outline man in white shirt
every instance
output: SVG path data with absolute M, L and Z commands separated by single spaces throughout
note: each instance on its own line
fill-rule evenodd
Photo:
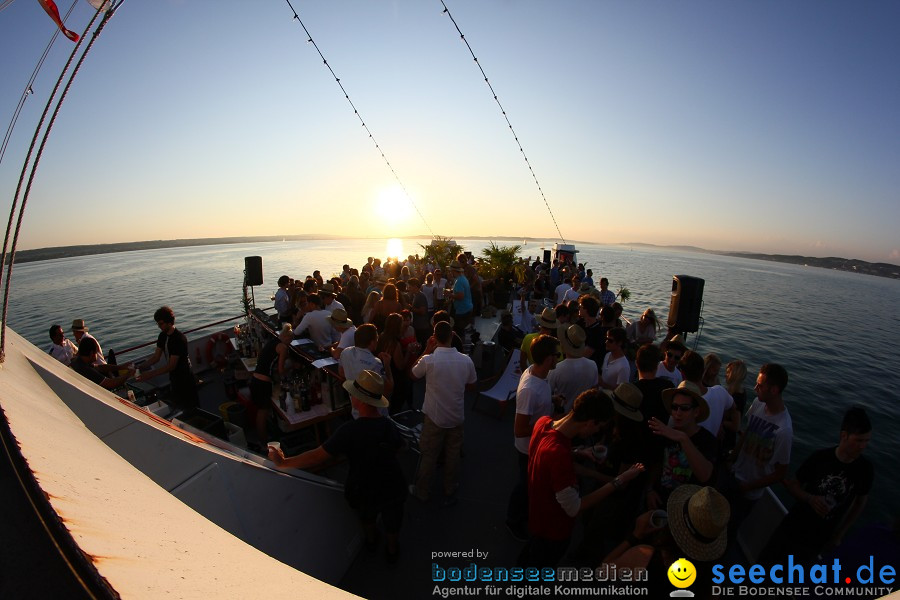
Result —
M 294 337 L 302 337 L 302 332 L 308 331 L 309 337 L 316 345 L 320 349 L 330 348 L 333 343 L 340 340 L 336 333 L 329 318 L 331 313 L 323 308 L 322 303 L 322 298 L 317 294 L 309 294 L 307 298 L 307 307 L 309 311 L 304 316 L 298 325 L 294 330 Z
M 570 290 L 574 289 L 573 284 L 574 281 L 572 277 L 568 277 L 554 289 L 554 296 L 556 300 L 555 304 L 561 304 L 564 300 L 566 293 Z M 576 298 L 577 296 L 577 289 L 576 291 Z
M 534 363 L 523 372 L 520 378 L 516 393 L 516 412 L 514 422 L 514 446 L 517 452 L 519 477 L 509 499 L 506 524 L 513 536 L 522 541 L 527 539 L 528 504 L 527 481 L 528 448 L 534 423 L 542 416 L 552 416 L 554 411 L 551 387 L 546 377 L 557 364 L 559 342 L 551 336 L 541 334 L 532 340 L 530 348 Z
M 697 424 L 709 431 L 720 440 L 724 437 L 720 434 L 724 423 L 729 423 L 729 428 L 736 431 L 740 424 L 740 415 L 730 394 L 720 385 L 708 387 L 702 383 L 704 364 L 703 360 L 698 353 L 688 350 L 680 361 L 679 366 L 685 381 L 695 383 L 709 408 L 709 417 Z
M 668 379 L 677 387 L 683 379 L 682 375 L 677 366 L 686 350 L 680 335 L 675 335 L 669 340 L 663 343 L 661 349 L 664 353 L 663 358 L 658 365 L 656 376 Z
M 433 336 L 429 338 L 424 353 L 412 368 L 413 378 L 426 378 L 426 387 L 423 408 L 425 419 L 419 441 L 421 460 L 415 484 L 410 486 L 410 492 L 421 501 L 427 501 L 432 476 L 439 456 L 443 451 L 444 461 L 444 504 L 448 506 L 456 503 L 456 491 L 458 487 L 458 473 L 463 436 L 465 390 L 474 387 L 477 377 L 474 365 L 470 357 L 459 352 L 451 346 L 453 331 L 449 323 L 441 321 L 435 324 Z
M 339 336 L 339 341 L 334 344 L 331 350 L 333 358 L 338 360 L 343 350 L 355 344 L 355 333 L 357 329 L 348 317 L 346 310 L 338 308 L 334 310 L 331 314 L 329 318 L 333 327 Z
M 586 335 L 583 329 L 577 325 L 572 325 L 559 331 L 559 341 L 566 359 L 557 363 L 555 368 L 549 373 L 548 380 L 553 394 L 565 397 L 563 412 L 571 410 L 575 398 L 582 392 L 592 387 L 596 387 L 599 382 L 599 372 L 596 362 L 584 356 L 586 348 Z
M 68 367 L 77 352 L 77 347 L 69 340 L 64 335 L 63 328 L 58 324 L 53 324 L 49 330 L 49 336 L 52 342 L 47 351 L 54 358 Z
M 108 364 L 106 360 L 99 342 L 93 336 L 88 333 L 88 328 L 83 319 L 74 319 L 72 326 L 72 331 L 76 346 L 80 345 L 82 339 L 94 339 L 97 343 L 98 349 L 96 358 L 93 364 L 95 366 L 104 365 Z
M 374 354 L 378 340 L 377 328 L 372 324 L 365 324 L 355 329 L 354 338 L 354 345 L 347 347 L 341 352 L 339 360 L 339 376 L 345 380 L 354 380 L 365 370 L 372 371 L 381 376 L 384 381 L 384 395 L 390 397 L 394 384 L 390 367 L 390 355 L 382 352 L 377 358 Z M 352 408 L 351 414 L 354 419 L 358 418 L 359 414 L 356 408 Z M 387 415 L 387 408 L 378 410 Z
M 319 295 L 321 296 L 323 309 L 330 313 L 337 309 L 345 309 L 344 305 L 335 299 L 335 289 L 333 283 L 324 283 L 319 290 Z
M 275 294 L 274 302 L 274 306 L 277 315 L 280 322 L 291 322 L 292 318 L 290 300 L 290 295 L 287 288 L 290 284 L 290 277 L 286 275 L 281 275 L 278 280 L 278 289 Z

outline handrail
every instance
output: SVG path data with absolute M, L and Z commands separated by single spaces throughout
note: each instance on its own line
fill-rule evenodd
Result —
M 236 316 L 227 318 L 222 320 L 211 323 L 182 332 L 188 334 L 238 319 L 244 318 L 246 316 L 242 314 Z M 118 357 L 126 353 L 153 345 L 157 342 L 155 340 L 132 347 L 128 348 L 117 353 Z

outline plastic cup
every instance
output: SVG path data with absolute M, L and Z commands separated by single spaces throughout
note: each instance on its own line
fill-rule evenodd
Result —
M 608 453 L 607 446 L 600 444 L 595 444 L 591 449 L 591 454 L 594 460 L 600 463 L 605 461 Z
M 662 528 L 666 527 L 668 523 L 668 518 L 666 510 L 654 510 L 650 518 L 650 525 L 655 528 Z
M 280 442 L 274 441 L 267 443 L 268 448 L 271 448 L 277 450 L 281 450 L 281 446 Z

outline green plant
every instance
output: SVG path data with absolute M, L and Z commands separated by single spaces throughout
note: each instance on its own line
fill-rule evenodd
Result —
M 518 255 L 522 248 L 522 245 L 500 246 L 491 241 L 490 246 L 482 250 L 483 258 L 479 266 L 479 272 L 482 276 L 499 281 L 501 281 L 511 276 L 515 276 L 517 281 L 520 281 L 520 276 L 524 271 L 517 272 L 517 267 L 522 266 L 522 261 Z
M 631 294 L 630 290 L 626 286 L 621 286 L 617 294 L 623 304 L 630 298 Z
M 423 250 L 423 255 L 425 260 L 443 269 L 447 268 L 451 261 L 455 260 L 457 255 L 463 251 L 463 247 L 458 245 L 452 239 L 436 235 L 429 245 L 419 245 Z

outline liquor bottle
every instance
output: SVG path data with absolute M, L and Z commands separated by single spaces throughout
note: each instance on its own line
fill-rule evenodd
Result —
M 282 411 L 287 411 L 286 401 L 286 397 L 287 391 L 285 385 L 278 384 L 279 390 L 279 404 Z
M 310 394 L 309 385 L 304 377 L 301 384 L 301 411 L 305 412 L 310 410 L 310 402 L 309 398 Z

